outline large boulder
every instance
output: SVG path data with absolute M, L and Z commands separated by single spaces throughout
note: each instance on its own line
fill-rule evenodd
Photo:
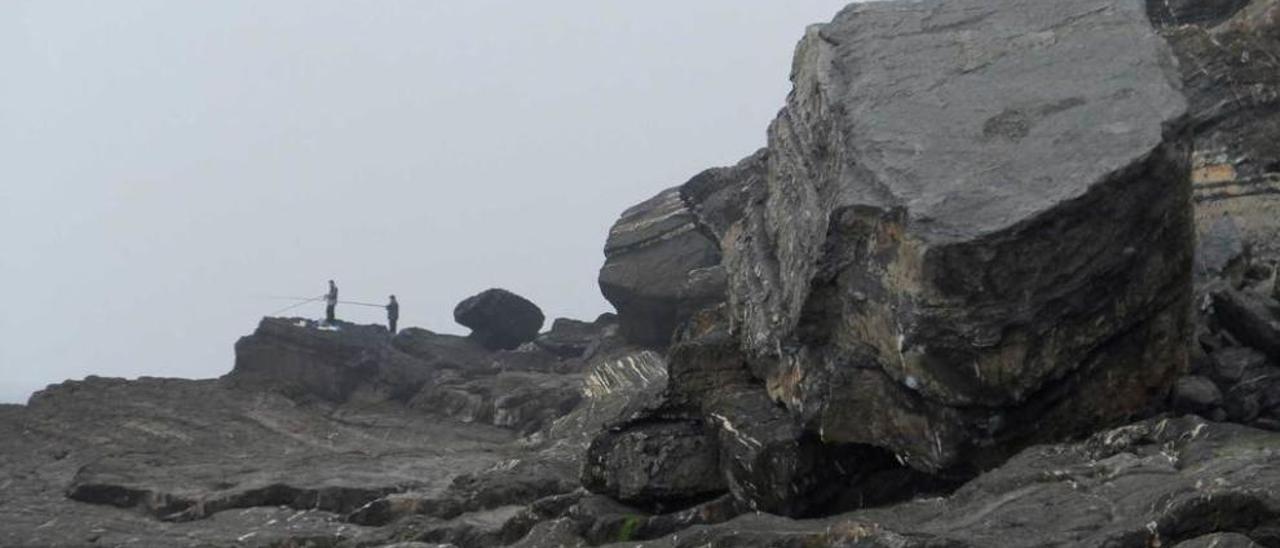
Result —
M 1193 233 L 1184 100 L 1172 78 L 1174 61 L 1137 0 L 1074 0 L 1047 2 L 934 0 L 921 2 L 852 4 L 829 24 L 811 27 L 795 54 L 794 92 L 771 128 L 763 202 L 747 208 L 743 221 L 725 233 L 724 249 L 732 317 L 751 368 L 778 400 L 830 444 L 865 444 L 887 449 L 918 470 L 937 471 L 1004 455 L 1032 441 L 1078 435 L 1158 407 L 1186 363 Z
M 719 244 L 720 234 L 740 218 L 754 188 L 759 186 L 767 154 L 762 151 L 733 167 L 713 169 L 700 174 L 684 185 L 666 190 L 654 197 L 627 210 L 611 229 L 605 249 L 606 261 L 600 272 L 599 282 L 602 293 L 617 310 L 623 333 L 632 343 L 655 347 L 667 347 L 677 326 L 686 319 L 693 303 L 711 303 L 724 299 L 723 281 L 717 282 L 716 273 L 704 271 L 716 268 L 721 259 Z
M 454 309 L 455 322 L 472 329 L 472 337 L 486 348 L 510 350 L 535 339 L 545 320 L 543 313 L 534 303 L 509 291 L 501 289 L 490 289 L 460 302 Z

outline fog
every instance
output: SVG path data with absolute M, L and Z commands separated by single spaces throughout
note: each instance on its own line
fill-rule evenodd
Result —
M 253 331 L 261 317 L 290 303 L 269 296 L 318 296 L 332 277 L 346 299 L 380 303 L 394 292 L 402 303 L 401 325 L 465 334 L 451 319 L 455 303 L 489 286 L 509 288 L 539 304 L 549 317 L 592 318 L 610 308 L 595 284 L 607 230 L 623 209 L 712 166 L 732 164 L 765 144 L 765 128 L 785 99 L 792 51 L 807 24 L 829 20 L 845 1 L 815 0 L 398 1 L 222 0 L 216 2 L 7 0 L 0 5 L 0 274 L 5 294 L 0 314 L 0 402 L 20 402 L 45 385 L 88 375 L 206 378 L 231 370 L 234 340 Z M 384 323 L 379 309 L 339 306 L 339 318 L 362 323 Z M 322 304 L 310 304 L 289 314 L 322 317 Z

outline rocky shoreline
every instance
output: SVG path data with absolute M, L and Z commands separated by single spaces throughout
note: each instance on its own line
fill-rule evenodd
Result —
M 768 146 L 734 166 L 709 170 L 624 212 L 607 237 L 599 289 L 618 311 L 592 320 L 546 319 L 535 303 L 501 289 L 461 301 L 454 316 L 471 335 L 270 317 L 235 344 L 235 367 L 219 380 L 89 378 L 48 387 L 22 406 L 0 406 L 0 546 L 521 547 L 597 546 L 696 547 L 1280 546 L 1280 138 L 1280 1 L 1274 0 L 929 0 L 856 4 L 806 32 L 796 51 L 792 94 L 768 130 Z

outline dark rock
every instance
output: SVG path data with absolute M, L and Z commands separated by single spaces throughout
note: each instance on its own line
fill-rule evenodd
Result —
M 1183 542 L 1178 544 L 1173 548 L 1262 548 L 1262 545 L 1256 543 L 1248 537 L 1237 533 L 1214 533 Z
M 993 460 L 1034 440 L 1073 436 L 1155 410 L 1185 367 L 1193 234 L 1184 100 L 1170 78 L 1171 57 L 1138 5 L 1097 0 L 1006 4 L 975 0 L 851 4 L 830 24 L 812 27 L 798 48 L 789 103 L 770 128 L 766 196 L 726 238 L 725 257 L 734 322 L 754 373 L 766 382 L 768 391 L 830 443 L 874 445 L 892 451 L 918 470 L 937 471 L 992 455 Z
M 472 337 L 487 348 L 509 350 L 534 340 L 542 326 L 545 318 L 542 312 L 535 304 L 520 296 L 502 289 L 490 289 L 463 301 L 456 306 L 454 312 L 455 322 L 472 329 Z
M 1219 322 L 1239 341 L 1264 353 L 1271 361 L 1280 362 L 1280 302 L 1265 296 L 1254 293 L 1226 289 L 1214 293 L 1212 297 L 1214 314 Z
M 714 434 L 708 431 L 697 421 L 671 421 L 626 425 L 602 434 L 593 441 L 587 452 L 582 481 L 584 487 L 593 492 L 603 494 L 627 504 L 649 509 L 669 509 L 683 507 L 725 494 L 726 486 L 720 474 Z
M 1224 398 L 1223 409 L 1226 414 L 1226 419 L 1236 423 L 1248 424 L 1255 420 L 1262 412 L 1260 395 L 1255 391 L 1228 391 Z
M 816 435 L 804 431 L 791 415 L 773 404 L 761 390 L 745 390 L 735 393 L 719 395 L 711 406 L 710 415 L 719 427 L 719 444 L 721 465 L 733 495 L 752 510 L 793 517 L 806 517 L 898 502 L 923 495 L 949 491 L 955 482 L 920 473 L 905 466 L 890 453 L 876 447 L 852 445 L 827 445 Z
M 1146 0 L 1148 13 L 1156 25 L 1212 25 L 1225 21 L 1245 6 L 1249 4 L 1249 0 Z
M 1267 361 L 1265 356 L 1253 349 L 1241 347 L 1230 347 L 1216 351 L 1211 356 L 1213 368 L 1210 374 L 1214 381 L 1228 387 L 1232 386 L 1244 379 L 1247 372 L 1257 370 L 1265 366 Z
M 370 401 L 405 401 L 433 378 L 435 370 L 432 366 L 397 350 L 390 344 L 388 331 L 379 325 L 363 326 L 340 322 L 325 324 L 303 319 L 264 318 L 252 335 L 241 338 L 235 345 L 236 357 L 234 369 L 223 379 L 230 384 L 242 388 L 278 390 L 292 397 L 339 403 L 355 398 Z
M 604 331 L 616 323 L 611 317 L 607 317 L 600 321 L 592 323 L 563 318 L 556 319 L 553 323 L 551 330 L 538 336 L 534 343 L 549 352 L 562 358 L 580 358 L 604 335 Z
M 1234 280 L 1233 285 L 1238 285 L 1243 275 L 1243 269 L 1247 261 L 1243 237 L 1233 218 L 1229 216 L 1219 216 L 1209 224 L 1208 228 L 1198 235 L 1196 253 L 1196 275 L 1199 283 L 1218 278 L 1228 278 Z
M 762 177 L 766 153 L 760 152 L 736 166 L 710 170 L 699 175 L 682 187 L 671 188 L 648 200 L 627 210 L 612 228 L 605 248 L 606 262 L 600 272 L 599 281 L 602 293 L 617 309 L 624 336 L 633 343 L 655 347 L 667 347 L 677 326 L 685 320 L 692 302 L 716 302 L 724 299 L 724 287 L 714 271 L 704 271 L 721 263 L 719 235 L 739 218 L 746 202 Z
M 778 547 L 866 546 L 899 548 L 1066 546 L 1175 546 L 1213 534 L 1230 532 L 1270 547 L 1279 539 L 1275 525 L 1280 517 L 1280 467 L 1273 466 L 1280 435 L 1230 424 L 1214 424 L 1195 418 L 1144 422 L 1098 434 L 1085 443 L 1033 447 L 943 499 L 923 499 L 890 507 L 860 511 L 822 519 L 800 521 L 751 513 L 719 525 L 694 527 L 657 540 L 635 544 L 641 548 L 717 546 Z
M 443 492 L 413 490 L 388 496 L 370 503 L 349 516 L 351 523 L 381 527 L 412 516 L 426 516 L 437 519 L 451 520 L 468 513 L 515 505 L 531 504 L 544 499 L 554 499 L 578 489 L 583 457 L 592 439 L 605 424 L 620 421 L 633 401 L 661 391 L 666 385 L 665 361 L 654 352 L 632 349 L 628 351 L 619 348 L 614 355 L 602 355 L 588 367 L 582 393 L 584 398 L 577 408 L 522 441 L 523 452 L 519 457 L 477 472 L 459 475 Z M 502 535 L 505 542 L 517 540 L 538 522 L 557 517 L 563 512 L 539 511 L 515 518 L 505 526 Z
M 589 546 L 576 532 L 576 525 L 573 521 L 565 518 L 538 523 L 527 536 L 515 543 L 510 545 L 513 548 L 581 548 Z
M 450 421 L 424 421 L 395 404 L 337 406 L 317 401 L 304 405 L 271 391 L 243 390 L 222 382 L 155 379 L 126 380 L 93 378 L 53 386 L 33 396 L 29 405 L 0 413 L 0 436 L 5 440 L 0 465 L 5 504 L 0 505 L 0 546 L 82 546 L 91 542 L 105 546 L 263 546 L 359 544 L 375 532 L 336 519 L 371 498 L 408 489 L 434 490 L 446 488 L 455 477 L 492 467 L 512 455 L 513 434 L 505 430 Z M 45 452 L 50 446 L 66 452 L 62 459 L 49 458 Z
M 407 328 L 400 331 L 392 340 L 392 345 L 398 350 L 428 364 L 438 370 L 456 370 L 461 372 L 487 375 L 496 372 L 500 365 L 495 361 L 493 352 L 479 344 L 471 338 L 435 333 L 421 328 Z
M 1172 392 L 1173 405 L 1176 410 L 1192 413 L 1208 413 L 1221 405 L 1223 400 L 1222 394 L 1218 387 L 1208 378 L 1195 376 L 1189 376 L 1178 380 Z

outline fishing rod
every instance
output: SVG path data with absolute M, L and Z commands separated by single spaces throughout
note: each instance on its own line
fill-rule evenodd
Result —
M 381 308 L 385 308 L 387 305 L 348 301 L 338 301 L 339 304 L 344 304 L 361 306 Z
M 316 301 L 323 299 L 323 297 L 314 297 L 294 304 L 276 311 L 268 313 L 267 316 L 274 316 Z

